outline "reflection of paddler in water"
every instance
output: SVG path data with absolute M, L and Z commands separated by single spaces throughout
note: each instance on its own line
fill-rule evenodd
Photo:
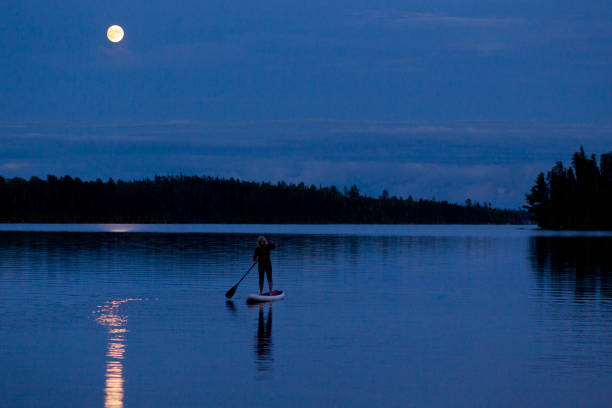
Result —
M 268 305 L 267 319 L 264 319 L 264 305 L 259 305 L 258 327 L 257 329 L 255 349 L 255 359 L 258 371 L 266 371 L 270 369 L 273 361 L 272 352 L 272 305 Z

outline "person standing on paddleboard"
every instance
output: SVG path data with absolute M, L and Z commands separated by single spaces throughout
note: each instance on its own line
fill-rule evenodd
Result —
M 275 249 L 275 245 L 272 241 L 268 242 L 264 236 L 260 236 L 257 241 L 258 245 L 255 249 L 253 257 L 254 262 L 258 263 L 259 277 L 259 294 L 262 295 L 264 280 L 264 273 L 266 276 L 268 281 L 270 294 L 273 289 L 272 272 L 272 268 L 270 256 L 270 251 Z

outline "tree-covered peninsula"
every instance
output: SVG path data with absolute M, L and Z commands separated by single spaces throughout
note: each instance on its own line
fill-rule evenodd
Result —
M 341 191 L 334 187 L 318 187 L 301 184 L 247 182 L 234 179 L 191 176 L 156 177 L 151 179 L 129 181 L 113 180 L 84 181 L 78 178 L 48 176 L 45 180 L 35 177 L 26 180 L 21 178 L 0 179 L 0 222 L 107 223 L 385 223 L 392 224 L 409 223 L 432 224 L 520 224 L 527 220 L 526 212 L 522 211 L 491 208 L 490 204 L 472 204 L 470 200 L 464 206 L 441 201 L 395 197 L 385 192 L 377 198 L 361 194 L 356 186 Z
M 535 184 L 526 196 L 528 204 L 526 207 L 532 215 L 533 219 L 540 227 L 548 229 L 601 230 L 612 230 L 612 152 L 601 155 L 598 166 L 596 155 L 587 156 L 581 146 L 579 152 L 574 153 L 571 167 L 564 167 L 563 162 L 558 162 L 547 174 L 541 173 L 537 176 Z

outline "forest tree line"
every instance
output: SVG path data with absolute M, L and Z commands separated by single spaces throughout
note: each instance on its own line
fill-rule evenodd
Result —
M 125 181 L 106 180 L 85 181 L 67 175 L 60 178 L 50 175 L 45 179 L 33 177 L 28 180 L 17 178 L 7 179 L 0 177 L 0 222 L 103 223 L 311 223 L 454 224 L 519 224 L 527 221 L 526 212 L 522 211 L 491 208 L 490 204 L 470 203 L 460 205 L 441 201 L 395 197 L 385 192 L 378 198 L 362 195 L 356 185 L 342 191 L 334 187 L 318 187 L 301 184 L 247 182 L 232 178 L 228 179 L 192 176 L 157 176 L 152 179 Z
M 612 230 L 612 152 L 600 155 L 599 166 L 595 154 L 588 157 L 581 146 L 579 152 L 574 153 L 571 167 L 564 167 L 563 162 L 558 162 L 547 174 L 539 173 L 535 184 L 526 198 L 528 203 L 526 207 L 530 212 L 534 220 L 540 227 L 548 229 L 603 230 Z

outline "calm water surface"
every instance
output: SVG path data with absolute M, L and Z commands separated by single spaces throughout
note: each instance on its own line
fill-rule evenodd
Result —
M 611 406 L 612 400 L 612 235 L 603 233 L 543 233 L 526 226 L 136 226 L 117 225 L 63 226 L 4 225 L 0 238 L 0 407 L 86 406 L 90 407 L 313 406 L 518 407 Z M 230 303 L 222 296 L 248 268 L 257 235 L 262 231 L 278 244 L 272 256 L 275 286 L 287 291 L 285 300 L 270 305 L 248 306 L 244 299 L 257 288 L 257 273 L 249 274 Z

